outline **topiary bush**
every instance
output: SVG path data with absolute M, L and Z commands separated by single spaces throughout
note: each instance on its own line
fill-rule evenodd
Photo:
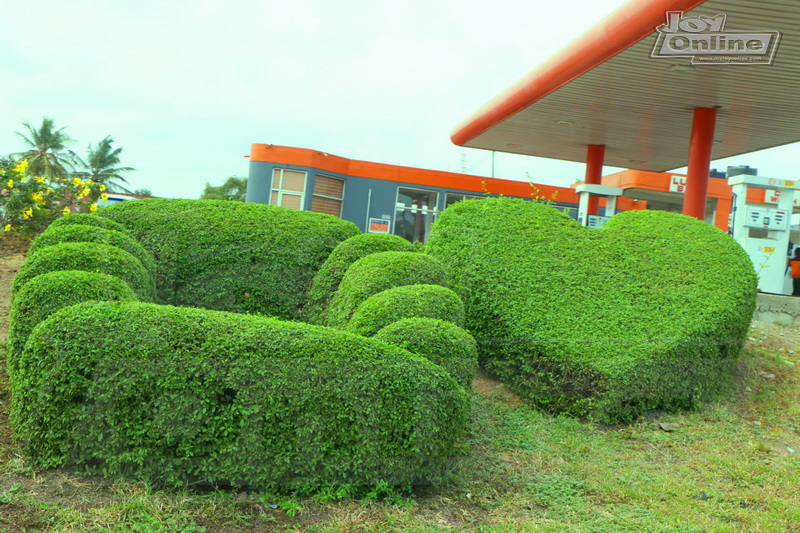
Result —
M 257 316 L 129 302 L 88 302 L 60 310 L 34 328 L 19 362 L 13 386 L 12 418 L 17 436 L 35 466 L 67 466 L 106 476 L 131 476 L 169 485 L 204 483 L 306 492 L 328 484 L 407 486 L 438 478 L 447 470 L 455 442 L 463 433 L 469 410 L 469 396 L 443 369 L 396 346 L 327 328 Z
M 7 361 L 9 373 L 13 380 L 16 370 L 18 358 L 32 329 L 39 323 L 58 310 L 80 302 L 92 300 L 115 301 L 135 301 L 139 299 L 127 283 L 115 276 L 100 273 L 80 271 L 52 271 L 35 276 L 18 291 L 10 311 Z
M 329 215 L 250 203 L 204 200 L 145 199 L 120 203 L 100 210 L 102 215 L 125 225 L 133 236 L 154 255 L 157 267 L 158 302 L 169 304 L 268 315 L 289 319 L 298 318 L 314 275 L 334 248 L 342 241 L 359 232 L 354 224 Z
M 155 294 L 155 286 L 151 275 L 136 257 L 116 246 L 104 244 L 77 242 L 66 242 L 41 248 L 23 263 L 12 284 L 12 294 L 16 295 L 19 290 L 34 277 L 51 271 L 74 270 L 103 273 L 118 277 L 127 283 L 142 301 L 152 301 Z
M 403 318 L 416 317 L 434 318 L 448 321 L 463 327 L 464 315 L 464 306 L 457 294 L 448 288 L 438 285 L 429 285 L 419 284 L 394 287 L 373 295 L 364 300 L 357 308 L 352 317 L 344 329 L 363 336 L 372 336 L 382 328 Z
M 413 317 L 399 320 L 383 328 L 375 334 L 373 338 L 402 348 L 410 352 L 424 357 L 443 368 L 464 387 L 469 387 L 475 377 L 478 363 L 476 341 L 467 331 L 448 321 L 422 317 Z
M 687 408 L 723 392 L 744 341 L 755 304 L 756 278 L 750 259 L 730 237 L 711 225 L 677 214 L 654 211 L 632 211 L 616 215 L 600 230 L 585 228 L 545 204 L 502 198 L 459 202 L 442 213 L 432 229 L 426 252 L 443 261 L 453 278 L 452 286 L 466 304 L 465 324 L 478 341 L 480 358 L 485 367 L 519 394 L 548 409 L 571 413 L 605 422 L 629 421 L 652 409 Z
M 331 301 L 325 314 L 326 324 L 333 327 L 344 328 L 359 305 L 372 295 L 397 286 L 417 284 L 426 284 L 447 286 L 448 275 L 442 264 L 432 256 L 411 252 L 399 252 L 391 251 L 371 254 L 355 262 L 347 271 Z
M 54 220 L 47 228 L 52 229 L 59 227 L 75 225 L 81 225 L 98 227 L 109 230 L 119 231 L 123 233 L 127 233 L 127 229 L 122 224 L 98 215 L 86 213 L 72 213 Z
M 402 251 L 411 252 L 416 251 L 412 243 L 396 235 L 367 233 L 353 236 L 341 242 L 330 254 L 314 277 L 311 288 L 308 293 L 308 302 L 305 314 L 309 322 L 318 322 L 325 321 L 321 317 L 329 301 L 337 289 L 348 268 L 359 259 L 370 254 L 388 251 Z
M 81 224 L 72 224 L 68 225 L 51 226 L 32 241 L 28 253 L 28 258 L 42 248 L 63 242 L 91 242 L 116 246 L 126 251 L 138 259 L 151 275 L 155 277 L 156 267 L 152 255 L 146 250 L 134 239 L 128 235 L 116 230 L 105 229 L 101 227 Z

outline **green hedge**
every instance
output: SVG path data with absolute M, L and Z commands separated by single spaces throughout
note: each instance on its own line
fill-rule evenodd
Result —
M 412 353 L 425 357 L 443 368 L 463 386 L 469 387 L 475 377 L 478 363 L 476 342 L 468 332 L 451 322 L 431 318 L 413 317 L 399 320 L 383 328 L 374 335 L 374 339 L 398 346 Z
M 433 257 L 419 253 L 390 251 L 371 254 L 356 261 L 347 271 L 331 301 L 325 314 L 325 321 L 327 325 L 340 328 L 344 328 L 359 305 L 372 295 L 397 286 L 417 284 L 427 284 L 447 286 L 448 275 L 441 263 Z
M 398 236 L 385 234 L 373 234 L 367 233 L 353 236 L 340 243 L 330 254 L 314 277 L 313 282 L 308 294 L 308 302 L 305 315 L 310 322 L 321 322 L 325 320 L 321 317 L 331 298 L 336 291 L 347 269 L 357 260 L 370 254 L 388 251 L 404 251 L 411 252 L 415 251 L 414 246 L 408 241 Z
M 12 291 L 14 295 L 34 277 L 51 271 L 74 270 L 103 273 L 118 277 L 127 283 L 143 301 L 152 301 L 155 294 L 155 288 L 152 277 L 139 260 L 129 253 L 115 246 L 104 244 L 77 242 L 66 242 L 41 248 L 24 262 L 13 282 Z
M 23 286 L 16 295 L 10 311 L 9 320 L 8 355 L 7 360 L 9 372 L 13 379 L 16 368 L 16 362 L 32 329 L 39 323 L 59 309 L 78 303 L 91 300 L 116 301 L 135 301 L 139 299 L 126 282 L 112 275 L 82 271 L 53 271 L 36 276 Z
M 345 330 L 365 336 L 372 336 L 380 329 L 403 318 L 418 317 L 434 318 L 451 322 L 463 327 L 464 317 L 464 306 L 457 294 L 448 288 L 438 285 L 429 285 L 419 284 L 394 287 L 370 296 L 359 305 L 346 327 Z
M 332 216 L 277 207 L 239 202 L 196 200 L 147 199 L 125 202 L 98 210 L 106 217 L 124 224 L 132 235 L 155 256 L 158 272 L 156 279 L 159 303 L 268 315 L 291 319 L 297 318 L 315 273 L 340 241 L 359 233 L 355 225 Z
M 38 325 L 29 337 L 13 384 L 12 419 L 16 433 L 33 464 L 46 467 L 62 465 L 105 476 L 131 476 L 169 485 L 189 483 L 230 484 L 257 488 L 307 491 L 330 484 L 406 486 L 438 479 L 450 466 L 456 440 L 463 434 L 469 410 L 469 396 L 445 371 L 421 357 L 385 343 L 327 328 L 257 316 L 141 303 L 88 302 L 60 310 Z
M 139 260 L 146 269 L 155 277 L 156 266 L 151 253 L 146 250 L 135 239 L 120 231 L 107 229 L 97 226 L 78 224 L 51 226 L 32 241 L 28 253 L 28 258 L 40 249 L 63 242 L 91 242 L 116 246 L 128 252 Z
M 453 276 L 452 286 L 466 305 L 466 327 L 477 338 L 481 360 L 488 370 L 520 394 L 549 409 L 568 412 L 606 422 L 628 421 L 649 410 L 688 407 L 713 397 L 725 389 L 746 334 L 755 304 L 756 277 L 747 254 L 728 236 L 713 226 L 682 215 L 655 211 L 632 211 L 616 215 L 600 230 L 585 228 L 547 205 L 503 198 L 458 202 L 442 213 L 432 229 L 426 252 L 442 260 Z
M 92 226 L 127 233 L 127 229 L 122 224 L 98 215 L 85 213 L 72 213 L 54 220 L 47 228 L 52 229 L 59 227 L 78 225 Z

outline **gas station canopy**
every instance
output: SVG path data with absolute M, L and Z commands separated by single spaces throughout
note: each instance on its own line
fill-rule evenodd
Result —
M 604 165 L 661 172 L 687 165 L 694 111 L 699 107 L 717 110 L 710 159 L 723 158 L 800 141 L 800 3 L 796 0 L 631 0 L 598 23 L 592 29 L 502 93 L 455 129 L 450 138 L 456 145 L 581 162 L 587 161 L 587 145 L 605 145 Z M 683 12 L 680 20 L 673 14 L 673 24 L 658 32 L 656 28 L 668 22 L 668 12 Z M 722 52 L 711 59 L 705 45 Z M 728 49 L 740 52 L 726 55 Z

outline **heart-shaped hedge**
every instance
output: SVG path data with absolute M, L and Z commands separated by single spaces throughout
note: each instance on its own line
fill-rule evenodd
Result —
M 483 365 L 518 393 L 547 408 L 607 422 L 631 420 L 649 409 L 687 407 L 723 391 L 743 343 L 755 304 L 756 276 L 748 256 L 729 236 L 712 226 L 685 216 L 659 211 L 635 211 L 618 214 L 600 230 L 585 228 L 545 204 L 502 198 L 461 201 L 444 211 L 432 229 L 426 251 L 444 263 L 452 277 L 451 286 L 466 304 L 466 326 L 477 339 Z

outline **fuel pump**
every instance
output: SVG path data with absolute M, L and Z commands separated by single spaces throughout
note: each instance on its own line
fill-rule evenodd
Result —
M 584 226 L 599 228 L 615 213 L 616 207 L 616 199 L 623 194 L 623 189 L 617 187 L 595 184 L 589 184 L 583 183 L 576 186 L 576 191 L 579 197 L 578 221 Z M 595 196 L 606 197 L 605 216 L 591 215 L 588 214 L 588 208 L 590 195 Z
M 790 295 L 792 291 L 791 280 L 785 276 L 791 224 L 791 218 L 796 190 L 800 189 L 800 182 L 745 174 L 741 174 L 728 179 L 728 184 L 733 188 L 733 200 L 730 225 L 733 237 L 748 254 L 758 275 L 758 289 L 766 293 Z M 775 190 L 778 197 L 778 207 L 747 203 L 747 194 L 748 188 Z

